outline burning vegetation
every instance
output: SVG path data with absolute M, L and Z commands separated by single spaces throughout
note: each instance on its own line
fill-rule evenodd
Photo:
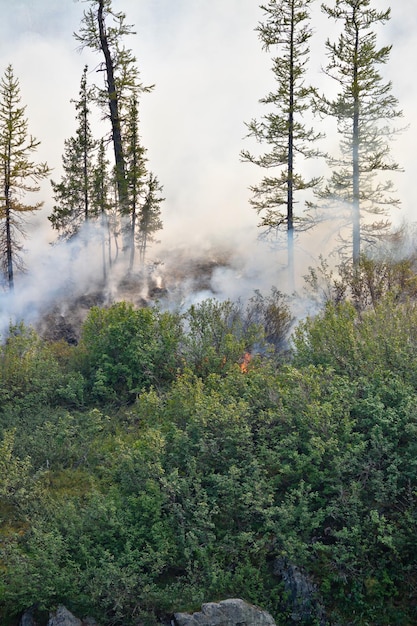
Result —
M 252 359 L 252 358 L 251 354 L 249 352 L 245 352 L 245 353 L 240 364 L 240 369 L 242 373 L 247 373 L 249 368 L 250 363 Z

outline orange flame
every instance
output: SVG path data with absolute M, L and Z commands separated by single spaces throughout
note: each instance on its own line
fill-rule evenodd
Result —
M 249 364 L 252 358 L 251 354 L 248 352 L 246 352 L 243 357 L 243 359 L 241 363 L 240 364 L 240 369 L 242 373 L 247 373 Z

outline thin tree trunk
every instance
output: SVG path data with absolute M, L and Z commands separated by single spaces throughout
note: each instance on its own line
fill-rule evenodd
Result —
M 107 274 L 106 257 L 106 253 L 105 230 L 106 216 L 104 210 L 102 210 L 101 217 L 101 235 L 102 257 L 103 277 L 103 281 L 105 285 L 107 282 Z
M 116 176 L 116 181 L 121 212 L 126 215 L 128 212 L 128 198 L 126 178 L 126 172 L 121 130 L 121 123 L 119 109 L 119 104 L 114 75 L 114 68 L 108 44 L 103 14 L 104 6 L 104 0 L 99 0 L 98 17 L 98 21 L 100 41 L 101 48 L 103 52 L 105 60 L 109 101 L 110 117 L 112 128 L 112 135 L 115 158 Z
M 7 162 L 5 166 L 5 181 L 4 186 L 5 208 L 6 243 L 6 253 L 7 275 L 8 284 L 11 291 L 13 291 L 14 287 L 13 251 L 12 249 L 11 214 L 10 182 L 11 168 L 11 138 L 9 135 L 7 146 Z
M 131 222 L 130 245 L 130 254 L 129 267 L 129 271 L 132 271 L 134 265 L 135 255 L 135 241 L 136 219 L 136 210 L 134 206 L 132 213 Z
M 359 266 L 360 254 L 360 193 L 359 170 L 359 105 L 358 82 L 358 57 L 357 57 L 359 45 L 359 31 L 357 28 L 356 32 L 354 65 L 353 72 L 354 104 L 353 119 L 352 142 L 352 234 L 352 259 L 354 267 Z
M 361 242 L 360 229 L 360 212 L 359 189 L 359 146 L 358 127 L 359 117 L 357 113 L 355 113 L 353 123 L 353 190 L 352 213 L 352 259 L 355 266 L 359 265 L 360 255 L 360 246 Z
M 83 152 L 83 174 L 84 196 L 84 221 L 87 222 L 89 218 L 89 194 L 88 190 L 89 184 L 88 152 L 87 142 L 88 120 L 86 107 L 86 103 L 84 101 L 82 122 L 83 128 L 83 139 L 84 143 Z
M 129 271 L 131 272 L 134 266 L 135 254 L 135 238 L 137 218 L 137 160 L 137 143 L 138 139 L 136 135 L 136 128 L 133 128 L 132 146 L 133 152 L 132 172 L 134 176 L 131 176 L 132 187 L 131 192 L 132 203 L 131 212 L 130 239 L 129 246 L 130 244 L 130 252 Z
M 289 96 L 288 136 L 288 143 L 287 198 L 287 243 L 288 265 L 288 272 L 289 290 L 293 291 L 295 286 L 294 267 L 294 234 L 293 211 L 293 181 L 294 159 L 294 65 L 294 0 L 292 0 L 291 7 L 290 55 L 290 73 Z
M 13 291 L 14 287 L 13 255 L 12 252 L 11 227 L 11 218 L 10 201 L 8 195 L 6 195 L 6 251 L 7 273 L 8 284 L 11 291 Z
M 145 231 L 143 237 L 143 239 L 141 249 L 140 259 L 142 268 L 144 268 L 145 264 L 146 251 L 147 245 L 147 231 Z

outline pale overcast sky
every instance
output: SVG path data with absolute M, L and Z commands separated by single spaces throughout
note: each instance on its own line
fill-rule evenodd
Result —
M 165 188 L 164 222 L 180 235 L 189 237 L 186 231 L 236 228 L 236 220 L 256 226 L 256 215 L 248 206 L 248 184 L 256 181 L 259 172 L 239 161 L 239 152 L 244 146 L 245 122 L 251 119 L 270 79 L 269 58 L 261 51 L 254 28 L 259 18 L 259 7 L 251 0 L 114 0 L 113 7 L 126 13 L 128 22 L 134 24 L 137 35 L 126 38 L 126 43 L 136 54 L 143 84 L 156 84 L 153 93 L 143 96 L 141 110 L 143 143 L 148 149 L 149 164 Z M 85 4 L 71 0 L 15 0 L 13 4 L 0 0 L 1 9 L 0 69 L 11 62 L 20 81 L 23 102 L 27 107 L 31 131 L 42 143 L 39 155 L 58 172 L 65 139 L 74 133 L 74 108 L 70 100 L 77 97 L 82 69 L 87 62 L 91 71 L 91 80 L 96 80 L 95 67 L 101 60 L 99 56 L 77 51 L 77 44 L 72 35 L 78 28 Z
M 254 166 L 239 162 L 239 152 L 247 147 L 245 123 L 265 112 L 258 100 L 266 95 L 273 84 L 270 55 L 263 51 L 254 29 L 263 16 L 257 0 L 113 0 L 114 9 L 126 12 L 128 23 L 134 24 L 137 34 L 126 39 L 126 43 L 135 53 L 143 82 L 155 85 L 155 90 L 142 98 L 141 113 L 143 143 L 148 150 L 149 164 L 164 186 L 165 203 L 163 209 L 164 229 L 161 240 L 188 242 L 195 238 L 205 239 L 216 233 L 231 239 L 240 236 L 247 242 L 257 237 L 257 216 L 248 203 L 250 193 L 247 188 L 260 180 L 262 173 Z M 11 62 L 20 82 L 23 102 L 27 107 L 30 130 L 42 143 L 38 156 L 56 170 L 51 177 L 59 177 L 64 140 L 74 133 L 74 107 L 70 100 L 77 97 L 82 69 L 88 63 L 93 80 L 95 66 L 102 58 L 79 52 L 72 32 L 78 30 L 83 11 L 89 5 L 72 0 L 0 0 L 0 72 Z M 393 93 L 398 97 L 408 129 L 393 146 L 395 157 L 406 172 L 395 176 L 395 183 L 402 201 L 402 210 L 396 215 L 415 222 L 414 193 L 417 134 L 415 119 L 417 98 L 414 69 L 417 52 L 417 14 L 414 0 L 398 0 L 392 3 L 392 20 L 381 32 L 380 44 L 393 43 L 390 65 L 383 69 L 387 78 L 393 80 Z M 321 17 L 318 1 L 316 11 L 320 17 L 316 24 L 311 67 L 312 77 L 320 84 L 324 80 L 320 67 L 325 62 L 323 41 L 335 31 Z M 45 200 L 44 225 L 53 207 L 49 183 L 42 191 Z M 384 0 L 375 0 L 375 8 L 386 9 L 390 3 Z M 316 257 L 317 249 L 312 249 L 311 258 Z

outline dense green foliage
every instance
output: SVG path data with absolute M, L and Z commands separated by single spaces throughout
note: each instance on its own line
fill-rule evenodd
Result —
M 153 624 L 174 611 L 195 609 L 204 601 L 240 596 L 269 610 L 278 624 L 287 624 L 289 610 L 283 586 L 274 566 L 278 557 L 298 566 L 315 582 L 330 623 L 369 625 L 416 624 L 416 616 L 417 348 L 417 304 L 388 290 L 364 310 L 343 298 L 338 302 L 329 301 L 317 315 L 296 325 L 292 354 L 275 349 L 264 338 L 279 336 L 292 317 L 277 291 L 268 299 L 258 294 L 247 311 L 231 303 L 203 302 L 181 315 L 148 308 L 137 310 L 123 302 L 106 309 L 93 308 L 84 325 L 80 345 L 49 344 L 23 326 L 13 327 L 0 352 L 0 623 L 15 624 L 21 611 L 37 602 L 40 613 L 62 602 L 77 615 L 91 614 L 103 625 Z M 241 369 L 244 352 L 252 352 L 252 360 Z

